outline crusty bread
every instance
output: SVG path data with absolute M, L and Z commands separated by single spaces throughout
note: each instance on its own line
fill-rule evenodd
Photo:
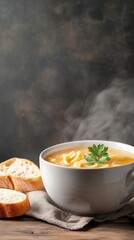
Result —
M 30 204 L 27 195 L 25 193 L 21 193 L 21 192 L 9 189 L 0 188 L 0 218 L 10 218 L 23 215 L 24 214 L 30 209 Z
M 16 158 L 16 157 L 5 161 L 0 164 L 0 188 L 4 188 L 13 189 L 17 191 L 25 192 L 43 189 L 44 188 L 43 186 L 42 179 L 40 174 L 40 170 L 37 165 L 36 165 L 31 161 L 26 159 L 20 158 Z

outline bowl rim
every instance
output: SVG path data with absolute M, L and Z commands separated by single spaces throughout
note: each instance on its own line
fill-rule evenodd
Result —
M 125 167 L 129 165 L 134 165 L 134 162 L 131 162 L 129 163 L 116 166 L 107 167 L 95 168 L 83 168 L 67 166 L 55 164 L 48 161 L 43 158 L 43 155 L 52 150 L 57 148 L 58 147 L 72 145 L 78 144 L 78 146 L 79 146 L 85 143 L 92 142 L 94 145 L 94 143 L 98 143 L 107 144 L 107 143 L 112 144 L 117 144 L 117 145 L 131 148 L 133 150 L 132 152 L 134 153 L 134 146 L 131 145 L 126 143 L 113 141 L 107 140 L 96 140 L 92 139 L 94 140 L 76 140 L 72 141 L 64 142 L 57 144 L 51 146 L 46 148 L 40 152 L 39 157 L 39 162 L 41 166 L 41 161 L 45 162 L 45 164 L 53 166 L 58 168 L 62 168 L 67 169 L 87 171 L 87 170 L 94 171 L 106 170 L 110 169 L 121 168 Z M 129 152 L 129 150 L 125 150 L 121 148 L 115 147 L 114 146 L 111 148 L 121 149 Z M 64 147 L 63 149 L 60 150 L 64 150 Z M 57 151 L 56 149 L 55 153 Z

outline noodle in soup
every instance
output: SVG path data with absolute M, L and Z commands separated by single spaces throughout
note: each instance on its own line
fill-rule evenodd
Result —
M 134 162 L 134 154 L 130 152 L 125 151 L 120 149 L 110 148 L 108 150 L 108 154 L 110 158 L 110 160 L 100 164 L 98 163 L 96 163 L 90 166 L 85 159 L 83 155 L 88 153 L 88 149 L 85 147 L 76 147 L 74 148 L 57 151 L 53 153 L 46 156 L 45 159 L 46 160 L 54 164 L 70 167 L 79 168 L 104 168 L 118 166 L 125 164 L 128 164 Z

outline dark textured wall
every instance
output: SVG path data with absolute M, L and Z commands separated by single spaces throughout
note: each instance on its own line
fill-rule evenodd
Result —
M 0 0 L 0 161 L 1 161 L 13 156 L 19 156 L 28 157 L 37 162 L 39 152 L 46 147 L 59 142 L 64 123 L 64 111 L 72 102 L 78 100 L 83 106 L 86 99 L 89 95 L 106 88 L 111 82 L 114 77 L 126 78 L 133 77 L 134 73 L 133 62 L 134 64 L 133 24 L 134 0 L 116 0 L 112 1 L 108 0 L 42 0 Z

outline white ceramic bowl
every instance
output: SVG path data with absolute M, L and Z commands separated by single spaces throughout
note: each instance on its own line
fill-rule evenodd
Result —
M 58 150 L 61 150 L 78 146 L 85 146 L 87 147 L 93 144 L 97 144 L 101 143 L 107 146 L 112 148 L 116 148 L 128 151 L 134 153 L 134 147 L 126 144 L 115 142 L 110 141 L 92 140 L 88 140 L 84 141 L 77 141 L 64 143 L 52 146 L 42 151 L 39 157 L 41 173 L 44 185 L 47 192 L 50 197 L 57 206 L 64 210 L 69 211 L 75 214 L 82 215 L 92 215 L 109 213 L 117 210 L 124 206 L 129 199 L 134 196 L 134 162 L 127 164 L 115 167 L 92 169 L 86 169 L 70 167 L 63 166 L 54 164 L 49 162 L 45 160 L 45 156 Z

